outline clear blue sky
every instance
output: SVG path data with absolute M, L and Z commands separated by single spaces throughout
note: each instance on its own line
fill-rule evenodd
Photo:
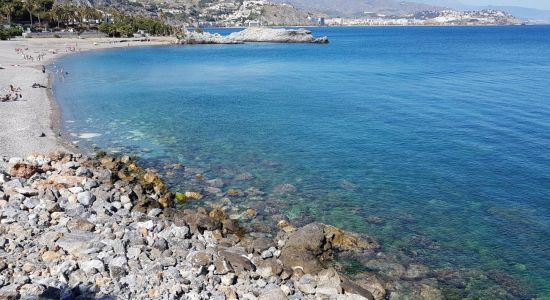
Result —
M 464 4 L 475 5 L 507 5 L 527 7 L 550 10 L 550 0 L 458 0 Z

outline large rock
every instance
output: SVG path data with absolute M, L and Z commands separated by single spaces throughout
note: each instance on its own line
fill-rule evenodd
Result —
M 323 247 L 325 240 L 324 228 L 322 224 L 312 223 L 300 228 L 291 234 L 290 235 L 285 245 L 285 248 L 293 248 L 306 250 L 312 252 L 312 254 L 317 255 L 321 254 L 323 251 Z
M 315 274 L 323 269 L 323 268 L 318 258 L 323 252 L 323 248 L 325 241 L 325 236 L 322 224 L 311 223 L 291 233 L 286 243 L 281 252 L 280 259 L 285 267 L 295 269 L 301 269 L 304 273 Z
M 255 265 L 246 257 L 243 254 L 230 251 L 222 250 L 223 251 L 219 251 L 218 256 L 226 261 L 230 263 L 231 267 L 236 271 L 244 271 L 242 270 L 251 271 L 255 271 L 256 269 Z
M 313 37 L 311 31 L 303 29 L 294 29 L 272 28 L 261 28 L 263 27 L 255 28 L 251 27 L 241 31 L 230 34 L 228 38 L 234 41 L 243 42 L 265 42 L 288 43 L 328 43 L 328 37 L 317 38 Z
M 343 251 L 359 251 L 365 249 L 373 249 L 378 247 L 377 243 L 373 241 L 365 239 L 362 239 L 335 227 L 330 225 L 323 224 L 324 228 L 325 238 L 330 244 L 332 249 L 337 249 Z
M 288 238 L 281 252 L 280 260 L 282 261 L 285 267 L 294 269 L 298 268 L 307 273 L 315 274 L 322 269 L 321 261 L 331 257 L 332 250 L 347 251 L 360 251 L 366 249 L 376 248 L 378 244 L 357 237 L 329 225 L 313 223 L 288 233 Z
M 371 292 L 368 290 L 357 284 L 344 275 L 340 275 L 341 281 L 341 286 L 346 294 L 351 294 L 358 295 L 365 298 L 369 300 L 375 300 L 375 299 Z
M 315 274 L 323 269 L 323 267 L 317 257 L 312 254 L 308 251 L 303 249 L 285 247 L 281 252 L 280 259 L 285 267 L 290 268 L 295 271 L 300 270 L 304 272 L 304 273 Z
M 216 33 L 200 32 L 202 33 L 192 32 L 187 32 L 185 37 L 179 42 L 183 44 L 238 44 L 246 42 L 259 42 L 282 43 L 328 43 L 328 37 L 315 38 L 309 30 L 301 29 L 265 28 L 260 27 L 258 28 L 248 28 L 238 32 L 233 33 L 227 36 L 223 36 Z

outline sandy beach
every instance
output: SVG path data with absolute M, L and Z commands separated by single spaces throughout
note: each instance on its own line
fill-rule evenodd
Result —
M 18 101 L 0 102 L 0 155 L 4 158 L 15 157 L 25 157 L 35 152 L 49 152 L 55 150 L 73 150 L 69 144 L 60 138 L 59 119 L 56 104 L 51 95 L 48 72 L 42 73 L 42 66 L 50 64 L 61 56 L 83 51 L 134 46 L 163 45 L 175 42 L 175 38 L 165 37 L 159 37 L 144 41 L 137 39 L 120 39 L 104 38 L 82 39 L 59 39 L 51 38 L 29 39 L 19 39 L 0 42 L 0 74 L 0 97 L 9 93 L 10 84 L 17 88 L 20 88 L 22 97 Z M 48 87 L 49 88 L 32 88 L 35 83 Z M 0 163 L 0 167 L 4 167 L 6 163 L 3 158 Z M 24 55 L 31 55 L 34 59 L 25 59 Z M 38 60 L 39 55 L 43 55 L 43 59 Z M 23 49 L 17 53 L 16 49 Z

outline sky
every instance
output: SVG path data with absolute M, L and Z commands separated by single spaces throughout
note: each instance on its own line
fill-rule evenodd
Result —
M 540 9 L 550 10 L 550 0 L 459 0 L 464 4 L 481 6 L 484 5 L 507 5 L 527 7 L 535 8 Z

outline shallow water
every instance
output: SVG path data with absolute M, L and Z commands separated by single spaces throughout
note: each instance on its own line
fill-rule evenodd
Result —
M 187 180 L 195 170 L 208 179 L 221 178 L 227 183 L 223 189 L 257 187 L 267 195 L 232 200 L 238 208 L 254 207 L 267 223 L 271 215 L 279 213 L 299 223 L 317 220 L 374 236 L 388 249 L 413 253 L 433 267 L 474 268 L 485 270 L 504 270 L 529 283 L 540 296 L 550 296 L 550 60 L 550 27 L 524 27 L 435 27 L 313 28 L 315 35 L 328 35 L 331 41 L 329 45 L 302 45 L 264 44 L 138 48 L 92 52 L 63 58 L 57 64 L 69 72 L 68 76 L 56 79 L 55 94 L 60 102 L 65 129 L 84 147 L 93 147 L 135 153 L 147 163 L 162 170 L 165 164 L 180 163 L 192 170 L 184 173 L 167 171 L 167 178 L 174 187 L 184 190 L 196 187 L 193 180 Z M 298 191 L 287 196 L 273 193 L 274 187 L 284 183 L 294 184 Z

